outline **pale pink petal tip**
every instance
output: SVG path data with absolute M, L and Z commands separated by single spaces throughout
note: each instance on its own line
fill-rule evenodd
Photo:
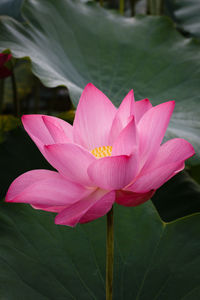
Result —
M 71 205 L 78 201 L 83 197 L 91 193 L 91 191 L 85 188 L 78 184 L 69 181 L 64 178 L 58 173 L 53 171 L 45 170 L 34 170 L 25 173 L 20 176 L 14 180 L 9 189 L 6 196 L 6 202 L 27 203 L 40 207 L 65 206 Z
M 148 110 L 152 108 L 152 104 L 150 103 L 149 99 L 143 99 L 139 101 L 136 101 L 135 104 L 135 118 L 137 123 L 139 122 L 141 118 Z
M 88 84 L 85 88 L 81 96 L 77 109 L 73 125 L 73 130 L 74 142 L 90 150 L 103 145 L 108 145 L 108 138 L 110 130 L 115 114 L 117 110 L 110 100 L 98 89 L 92 84 Z
M 128 187 L 128 191 L 129 190 L 133 192 L 142 193 L 147 192 L 152 189 L 156 190 L 171 178 L 184 169 L 185 165 L 185 160 L 189 158 L 195 154 L 194 148 L 190 143 L 183 139 L 176 138 L 168 141 L 161 146 L 157 154 L 148 166 L 144 168 L 137 178 L 137 179 L 133 184 Z

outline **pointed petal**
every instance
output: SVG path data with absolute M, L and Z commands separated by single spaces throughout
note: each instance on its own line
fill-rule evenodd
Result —
M 128 124 L 120 133 L 114 143 L 112 149 L 112 156 L 123 155 L 129 155 L 133 153 L 137 152 L 138 144 L 138 134 L 134 118 L 132 115 L 131 120 Z
M 48 116 L 42 116 L 43 121 L 50 134 L 53 139 L 55 143 L 65 143 L 70 142 L 73 140 L 72 133 L 72 126 L 66 122 L 57 118 L 54 119 L 54 116 L 53 118 Z
M 57 215 L 55 221 L 56 224 L 72 226 L 73 228 L 82 218 L 82 223 L 88 222 L 95 219 L 100 217 L 107 213 L 108 209 L 110 209 L 115 199 L 114 194 L 114 192 L 110 192 L 108 193 L 105 191 L 97 189 L 93 194 L 92 192 L 92 194 L 64 210 Z M 93 217 L 92 214 L 92 207 L 94 207 L 93 212 Z M 95 207 L 99 208 L 98 212 Z M 85 217 L 83 216 L 86 215 Z
M 61 135 L 63 140 L 65 135 L 65 142 L 72 142 L 72 126 L 66 122 L 58 118 L 49 116 L 41 115 L 24 115 L 22 118 L 22 122 L 25 129 L 29 135 L 38 147 L 42 154 L 44 155 L 44 148 L 43 150 L 44 145 L 54 144 L 60 139 Z
M 183 162 L 179 163 L 173 163 L 166 165 L 160 167 L 152 170 L 148 173 L 144 173 L 144 174 L 138 177 L 138 178 L 134 183 L 127 187 L 127 190 L 138 193 L 145 193 L 151 190 L 155 190 L 157 189 L 172 177 L 182 170 L 184 169 L 184 164 Z
M 126 96 L 119 107 L 115 115 L 115 117 L 113 121 L 109 136 L 109 145 L 112 145 L 121 131 L 130 121 L 131 114 L 132 115 L 134 115 L 134 108 L 135 103 L 133 90 L 131 90 Z
M 140 120 L 138 124 L 138 129 L 140 141 L 140 161 L 141 167 L 146 163 L 147 163 L 153 159 L 158 151 L 164 136 L 172 114 L 174 108 L 175 102 L 171 100 L 170 102 L 166 102 L 156 106 L 148 110 L 143 116 Z
M 161 146 L 154 160 L 149 164 L 147 168 L 144 168 L 138 178 L 128 189 L 137 192 L 145 192 L 149 190 L 154 189 L 154 190 L 158 188 L 162 185 L 168 180 L 179 172 L 184 168 L 184 161 L 195 154 L 194 149 L 190 143 L 183 139 L 174 139 L 170 140 Z
M 31 185 L 39 181 L 45 180 L 46 178 L 53 179 L 57 179 L 59 176 L 60 175 L 56 172 L 47 170 L 39 169 L 37 170 L 35 170 L 29 171 L 21 175 L 14 180 L 10 186 L 7 192 L 6 197 L 6 201 L 9 201 L 13 199 L 19 195 L 20 193 Z
M 129 207 L 132 206 L 136 206 L 141 204 L 145 202 L 151 198 L 155 192 L 156 191 L 150 191 L 146 193 L 136 193 L 128 191 L 122 190 L 118 191 L 117 190 L 116 197 L 116 202 L 121 205 Z
M 163 165 L 171 163 L 184 161 L 195 154 L 195 151 L 192 145 L 187 141 L 183 139 L 179 138 L 174 138 L 161 145 L 157 154 L 153 161 L 149 164 L 148 169 L 154 169 Z
M 129 156 L 123 155 L 121 156 L 107 157 L 101 158 L 96 160 L 89 166 L 88 171 L 89 176 L 95 185 L 103 189 L 110 190 L 116 190 L 120 189 L 124 187 L 132 181 L 137 171 L 135 161 L 136 159 L 134 155 Z
M 143 115 L 150 109 L 152 108 L 152 105 L 148 99 L 142 99 L 144 100 L 136 101 L 135 104 L 135 115 L 136 123 L 138 123 Z
M 13 181 L 7 193 L 5 201 L 10 202 L 27 203 L 42 207 L 43 205 L 47 207 L 63 205 L 68 205 L 74 203 L 90 193 L 92 191 L 79 185 L 66 180 L 58 173 L 53 171 L 41 170 L 33 170 L 35 171 L 30 171 L 23 174 Z
M 74 134 L 74 138 L 75 142 L 88 149 L 89 151 L 97 147 L 104 146 L 108 146 L 108 137 L 113 120 L 114 116 L 116 112 L 116 109 L 109 99 L 99 90 L 93 85 L 90 82 L 85 88 L 81 96 L 77 109 L 73 126 Z
M 89 152 L 83 148 L 77 145 L 73 144 L 56 144 L 52 145 L 45 146 L 46 152 L 46 156 L 48 160 L 54 168 L 58 170 L 60 174 L 72 181 L 85 185 L 89 186 L 93 185 L 91 180 L 88 175 L 87 170 L 90 164 L 96 160 L 94 156 Z
M 23 115 L 22 118 L 22 122 L 25 129 L 31 138 L 35 143 L 38 147 L 41 152 L 43 153 L 43 146 L 46 144 L 52 144 L 55 142 L 54 141 L 48 130 L 45 125 L 42 118 L 42 115 Z

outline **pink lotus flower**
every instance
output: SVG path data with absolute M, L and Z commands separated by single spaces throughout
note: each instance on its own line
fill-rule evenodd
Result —
M 175 104 L 173 100 L 153 107 L 147 98 L 135 103 L 133 91 L 129 92 L 118 109 L 109 100 L 103 93 L 90 83 L 85 88 L 80 99 L 73 126 L 64 121 L 54 117 L 42 115 L 26 115 L 22 117 L 24 127 L 41 152 L 48 161 L 57 171 L 41 170 L 30 171 L 18 177 L 11 185 L 6 196 L 6 202 L 22 202 L 31 204 L 34 208 L 58 213 L 55 219 L 55 224 L 74 226 L 78 223 L 83 223 L 91 221 L 104 215 L 110 210 L 114 202 L 126 206 L 136 206 L 148 200 L 160 186 L 184 168 L 184 161 L 195 153 L 192 145 L 183 139 L 176 138 L 161 144 L 171 117 Z
M 12 58 L 12 55 L 11 54 L 1 53 L 0 54 L 0 79 L 5 78 L 11 75 L 12 73 L 13 72 L 4 65 Z

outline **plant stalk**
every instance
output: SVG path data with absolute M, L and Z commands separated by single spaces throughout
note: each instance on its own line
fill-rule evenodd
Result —
M 112 300 L 113 286 L 113 273 L 114 253 L 114 217 L 113 206 L 110 211 L 107 214 L 107 234 L 106 253 L 106 300 Z
M 162 0 L 147 0 L 147 14 L 154 15 L 162 15 L 163 13 L 164 1 Z
M 131 12 L 131 13 L 132 18 L 135 14 L 135 10 L 136 0 L 130 0 Z
M 120 0 L 119 5 L 119 11 L 121 15 L 124 15 L 124 0 Z
M 103 7 L 104 3 L 104 1 L 102 0 L 100 0 L 100 6 Z
M 35 79 L 35 83 L 34 87 L 35 91 L 34 96 L 34 113 L 36 113 L 37 114 L 39 110 L 40 96 L 40 83 L 38 79 L 36 77 Z
M 15 76 L 13 71 L 12 73 L 11 78 L 12 83 L 13 97 L 13 101 L 15 116 L 18 117 L 20 116 L 20 107 L 19 100 L 17 96 L 17 89 Z

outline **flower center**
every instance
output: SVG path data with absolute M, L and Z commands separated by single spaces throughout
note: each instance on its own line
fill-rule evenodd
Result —
M 112 150 L 112 146 L 103 146 L 101 147 L 97 147 L 90 151 L 96 158 L 100 158 L 108 156 L 111 156 Z

